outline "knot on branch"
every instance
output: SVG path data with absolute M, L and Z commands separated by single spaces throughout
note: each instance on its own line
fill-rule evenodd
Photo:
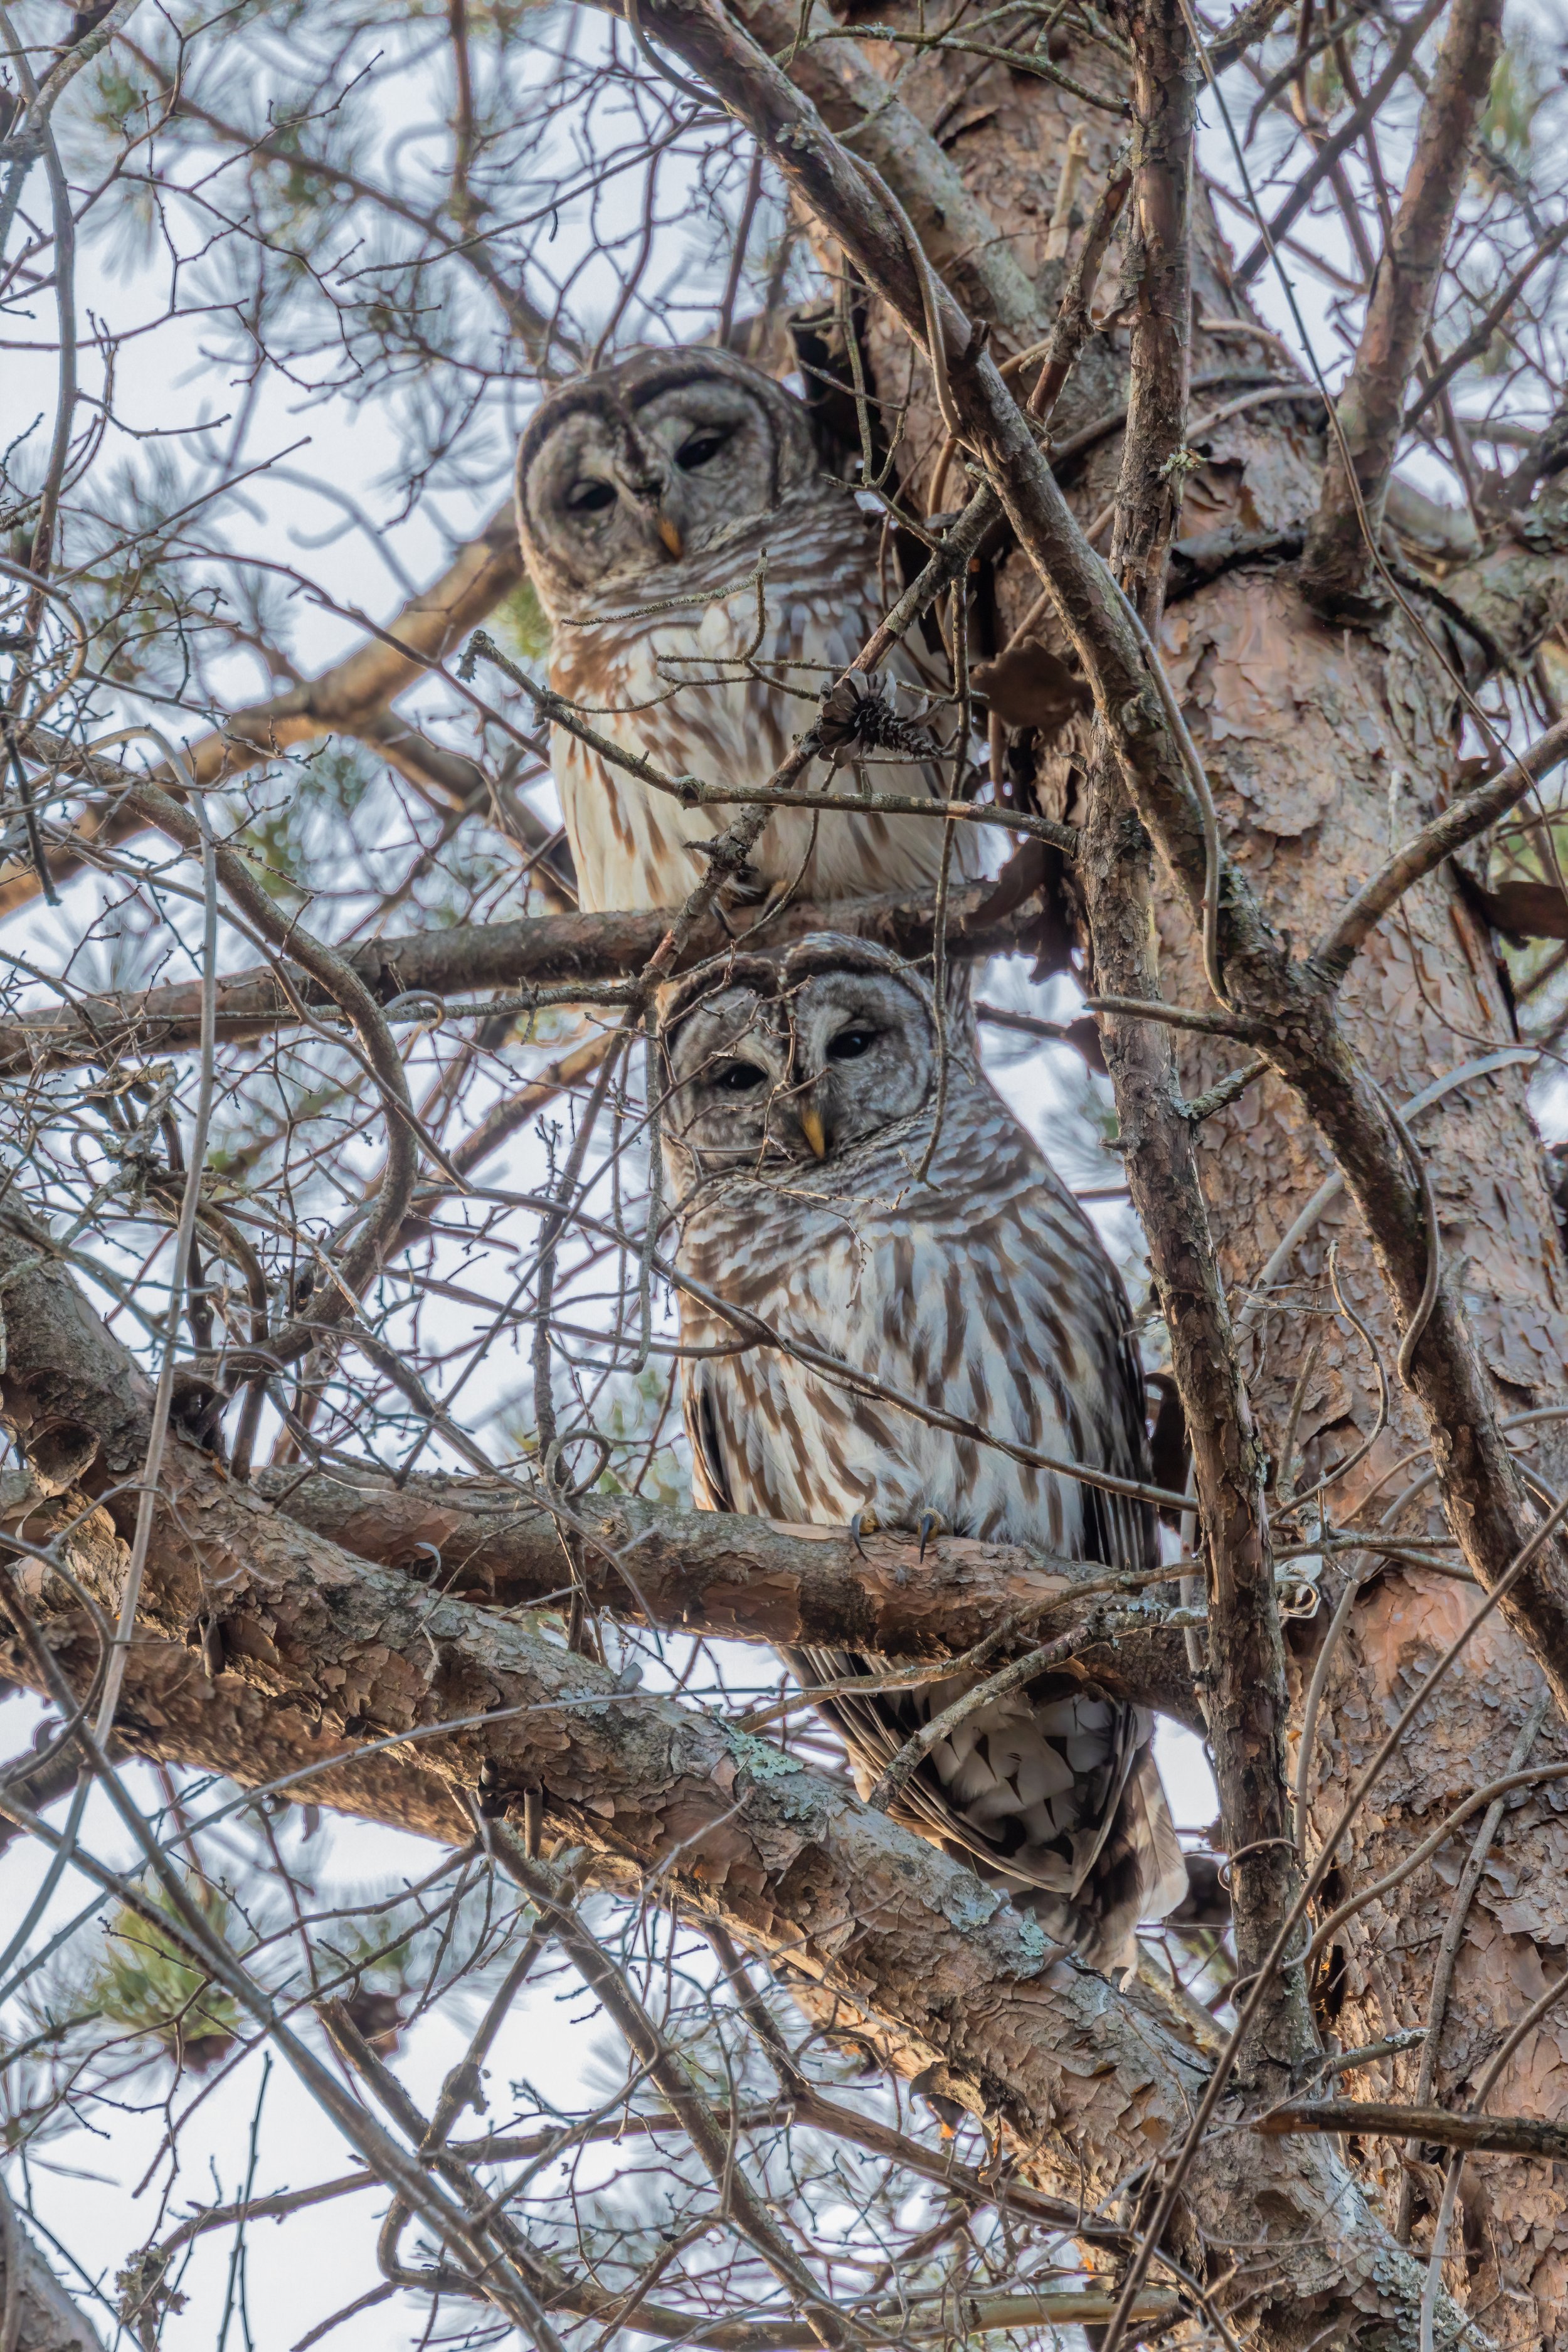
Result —
M 1165 720 L 1158 697 L 1152 686 L 1129 698 L 1117 710 L 1117 723 L 1123 736 L 1131 741 L 1148 741 L 1159 733 Z

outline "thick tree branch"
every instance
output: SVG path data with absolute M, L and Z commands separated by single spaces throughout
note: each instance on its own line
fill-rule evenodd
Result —
M 1092 2200 L 1182 2137 L 1205 2065 L 1161 2012 L 1054 1951 L 1037 1926 L 957 1864 L 773 1748 L 659 1696 L 623 1691 L 610 1672 L 564 1649 L 532 1621 L 438 1599 L 398 1573 L 353 1559 L 227 1482 L 208 1456 L 180 1442 L 167 1454 L 143 1591 L 145 1632 L 168 1646 L 216 1614 L 228 1662 L 216 1690 L 239 1679 L 264 1698 L 268 1720 L 292 1717 L 300 1762 L 331 1762 L 330 1748 L 381 1740 L 388 1819 L 400 1817 L 394 1791 L 447 1781 L 456 1800 L 485 1779 L 503 1798 L 541 1787 L 550 1816 L 593 1853 L 601 1877 L 721 1921 L 803 1985 L 868 2014 L 902 2072 L 935 2069 L 947 2095 L 1017 2129 L 1041 2168 Z M 1193 2236 L 1187 2214 L 1226 2243 L 1268 2237 L 1279 2252 L 1265 2283 L 1247 2280 L 1252 2316 L 1274 2309 L 1287 2329 L 1307 2298 L 1318 2318 L 1346 2332 L 1411 2322 L 1419 2293 L 1418 2268 L 1377 2224 L 1328 2139 L 1287 2143 L 1269 2159 L 1229 2135 L 1208 2146 L 1193 2172 L 1177 2242 Z M 149 1400 L 145 1381 L 62 1271 L 28 1265 L 25 1243 L 0 1239 L 14 1341 L 1 1400 L 8 1423 L 35 1453 L 98 1451 L 88 1475 L 110 1496 L 70 1548 L 73 1570 L 101 1601 L 112 1602 L 126 1549 L 113 1518 L 134 1511 L 134 1495 L 110 1491 L 139 1465 Z M 190 1699 L 163 1736 L 189 1759 L 256 1780 L 256 1759 L 216 1754 L 194 1664 Z M 1446 2309 L 1443 2341 L 1479 2345 L 1479 2335 Z M 47 1570 L 33 1570 L 35 1608 L 49 1609 Z
M 1068 274 L 1037 377 L 1027 404 L 1028 413 L 1047 427 L 1052 422 L 1057 405 L 1092 331 L 1091 302 L 1102 267 L 1132 184 L 1131 165 L 1119 160 L 1108 178 L 1087 225 L 1079 256 Z
M 1196 72 L 1181 0 L 1138 0 L 1128 19 L 1134 53 L 1132 92 L 1137 151 L 1130 215 L 1138 252 L 1129 401 L 1111 555 L 1112 566 L 1148 625 L 1157 630 L 1166 560 L 1182 504 L 1192 319 L 1191 202 Z
M 1012 1619 L 1023 1635 L 1040 1615 L 1083 1603 L 1085 1586 L 1116 1593 L 1142 1588 L 1091 1564 L 956 1537 L 931 1537 L 921 1561 L 915 1543 L 868 1534 L 858 1544 L 838 1530 L 794 1528 L 719 1513 L 681 1512 L 628 1496 L 588 1498 L 581 1508 L 583 1592 L 590 1606 L 624 1620 L 711 1638 L 868 1650 L 903 1659 L 952 1657 Z M 258 1489 L 291 1518 L 360 1557 L 414 1573 L 436 1588 L 505 1607 L 558 1605 L 563 1592 L 564 1562 L 553 1517 L 525 1494 L 468 1479 L 414 1476 L 400 1487 L 295 1469 L 260 1472 Z M 1153 1632 L 1082 1653 L 1079 1668 L 1103 1685 L 1195 1725 L 1201 1725 L 1179 1633 Z
M 1271 1945 L 1291 1894 L 1284 1739 L 1289 1700 L 1264 1495 L 1266 1463 L 1247 1401 L 1167 1031 L 1154 1024 L 1112 1017 L 1102 1025 L 1104 1050 L 1115 1087 L 1124 1164 L 1145 1235 L 1189 1433 L 1206 1551 L 1209 1611 L 1203 1695 L 1227 1837 L 1237 1849 L 1251 1848 L 1234 1873 L 1238 1960 L 1244 1974 L 1258 1969 Z M 1080 862 L 1098 971 L 1141 995 L 1157 983 L 1151 950 L 1153 932 L 1147 841 L 1113 771 L 1098 777 Z M 1279 2055 L 1298 2054 L 1310 2043 L 1302 2011 L 1290 2019 Z M 1290 1986 L 1281 1999 L 1299 2000 L 1300 1986 Z
M 1568 2161 L 1568 2126 L 1536 2119 L 1458 2114 L 1445 2109 L 1377 2101 L 1328 2099 L 1287 2102 L 1259 2119 L 1255 2128 L 1268 2136 L 1299 2133 L 1352 2133 L 1423 2142 L 1456 2149 L 1493 2152 L 1559 2162 Z
M 1263 1965 L 1292 1896 L 1285 1741 L 1289 1698 L 1264 1492 L 1266 1465 L 1254 1429 L 1167 1030 L 1142 1021 L 1112 1020 L 1107 1045 L 1132 1195 L 1151 1245 L 1151 1264 L 1173 1343 L 1173 1361 L 1189 1432 L 1207 1562 L 1208 1618 L 1203 1691 L 1227 1843 L 1239 1857 L 1233 1869 L 1238 1965 L 1246 1977 Z M 1137 152 L 1133 216 L 1140 245 L 1132 376 L 1111 563 L 1152 635 L 1160 631 L 1166 556 L 1180 514 L 1186 449 L 1191 295 L 1190 189 L 1194 127 L 1195 71 L 1182 0 L 1145 0 L 1131 16 Z M 1080 863 L 1090 919 L 1097 989 L 1144 1000 L 1160 995 L 1148 847 L 1114 762 L 1100 764 Z M 1300 1982 L 1293 1978 L 1276 1989 L 1259 2041 L 1279 2063 L 1316 2048 Z
M 643 970 L 670 926 L 670 912 L 552 916 L 414 932 L 344 945 L 339 958 L 383 1007 L 404 996 L 460 997 L 533 986 L 569 990 L 632 980 Z M 84 997 L 74 1009 L 57 1006 L 0 1025 L 0 1076 L 194 1050 L 198 1041 L 199 985 L 176 983 L 111 997 Z M 258 966 L 219 980 L 216 1032 L 220 1044 L 247 1043 L 299 1024 L 300 1008 L 331 1011 L 332 992 L 286 951 L 278 967 Z M 933 911 L 928 901 L 890 897 L 822 906 L 793 901 L 765 929 L 769 944 L 823 929 L 873 939 L 913 958 L 931 953 Z M 948 953 L 960 957 L 985 956 L 1011 946 L 1030 919 L 1027 909 L 988 914 L 992 901 L 1006 902 L 994 883 L 982 882 L 952 891 L 948 912 Z M 731 935 L 712 918 L 695 927 L 683 961 L 694 964 L 725 950 Z
M 1232 1870 L 1238 1966 L 1245 1978 L 1263 1966 L 1294 1893 L 1285 1743 L 1289 1695 L 1264 1492 L 1266 1465 L 1253 1423 L 1167 1029 L 1149 1022 L 1111 1017 L 1104 1040 L 1133 1201 L 1146 1234 L 1193 1454 L 1207 1568 L 1208 1616 L 1204 1696 L 1227 1843 L 1238 1858 Z M 1179 515 L 1185 446 L 1191 289 L 1189 196 L 1194 121 L 1194 71 L 1182 0 L 1142 0 L 1131 17 L 1137 153 L 1133 215 L 1141 247 L 1131 395 L 1112 562 L 1150 632 L 1159 633 L 1166 553 Z M 1096 989 L 1143 1001 L 1160 995 L 1149 845 L 1114 759 L 1099 765 L 1079 862 L 1090 920 Z M 1276 1986 L 1248 2062 L 1266 2052 L 1279 2068 L 1314 2051 L 1316 2042 L 1299 1976 Z

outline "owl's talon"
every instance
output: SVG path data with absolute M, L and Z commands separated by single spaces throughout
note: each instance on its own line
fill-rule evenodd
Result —
M 921 1513 L 919 1524 L 919 1559 L 923 1560 L 928 1543 L 932 1536 L 939 1536 L 947 1533 L 946 1523 L 940 1513 L 928 1509 Z
M 879 1524 L 875 1510 L 866 1507 L 853 1515 L 848 1525 L 848 1533 L 857 1551 L 862 1559 L 868 1559 L 861 1537 L 878 1532 Z

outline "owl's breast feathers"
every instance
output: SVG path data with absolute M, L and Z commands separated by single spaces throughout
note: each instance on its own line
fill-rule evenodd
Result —
M 684 1270 L 787 1339 L 803 1340 L 925 1404 L 959 1416 L 1015 1446 L 1135 1477 L 1142 1465 L 1142 1378 L 1130 1340 L 1126 1296 L 1092 1228 L 1028 1138 L 987 1086 L 955 1087 L 924 1184 L 915 1181 L 931 1129 L 925 1113 L 826 1163 L 711 1178 L 684 1207 L 679 1254 Z M 1091 1496 L 1079 1485 L 827 1379 L 781 1349 L 762 1348 L 718 1360 L 706 1374 L 725 1445 L 743 1457 L 728 1474 L 749 1492 L 736 1506 L 790 1519 L 842 1521 L 876 1498 L 880 1511 L 934 1509 L 964 1533 L 1143 1564 L 1152 1559 L 1152 1521 L 1142 1507 Z M 681 1318 L 694 1339 L 724 1336 L 717 1311 L 688 1299 Z
M 956 1090 L 924 1186 L 913 1182 L 930 1128 L 922 1115 L 823 1168 L 730 1177 L 703 1186 L 684 1212 L 681 1267 L 788 1339 L 805 1341 L 920 1402 L 959 1416 L 1018 1446 L 1131 1478 L 1146 1475 L 1142 1384 L 1122 1286 L 1083 1213 L 989 1087 Z M 688 1364 L 687 1412 L 700 1477 L 712 1505 L 790 1520 L 843 1524 L 868 1505 L 885 1523 L 912 1526 L 931 1508 L 956 1532 L 1142 1569 L 1158 1561 L 1151 1511 L 949 1432 L 803 1365 L 782 1348 L 763 1347 Z M 1096 1966 L 1125 1964 L 1137 1919 L 1164 1915 L 1185 1891 L 1185 1872 L 1152 1755 L 1149 1715 L 1058 1675 L 975 1710 L 934 1750 L 904 1792 L 908 1825 L 969 1857 Z M 917 1692 L 828 1703 L 864 1789 L 912 1735 L 963 1691 L 954 1678 Z M 876 1670 L 882 1661 L 815 1650 L 790 1654 L 805 1684 Z M 714 1310 L 687 1300 L 681 1328 L 690 1341 L 734 1336 Z
M 879 527 L 842 490 L 816 485 L 682 563 L 605 588 L 603 611 L 556 625 L 550 684 L 600 732 L 673 776 L 690 775 L 710 783 L 764 783 L 813 719 L 821 688 L 854 658 L 899 583 L 879 578 Z M 701 871 L 688 842 L 713 838 L 735 813 L 717 804 L 690 809 L 616 767 L 560 726 L 553 730 L 552 761 L 585 907 L 595 911 L 679 904 Z M 798 814 L 788 809 L 773 817 L 752 857 L 756 872 L 770 886 L 794 883 L 821 900 L 931 887 L 940 866 L 942 826 L 915 816 Z M 946 789 L 939 763 L 877 756 L 864 772 L 872 789 L 939 797 Z M 961 874 L 978 869 L 978 843 L 970 828 L 959 830 L 953 861 Z M 908 688 L 919 685 L 919 669 L 900 646 L 884 673 Z M 909 715 L 928 716 L 924 694 L 908 698 Z M 703 601 L 670 611 L 683 598 Z

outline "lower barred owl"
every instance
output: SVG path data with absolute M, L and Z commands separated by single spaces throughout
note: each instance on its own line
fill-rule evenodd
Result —
M 937 1141 L 921 1178 L 937 1110 L 939 1049 L 930 990 L 887 951 L 819 934 L 779 956 L 741 956 L 671 994 L 662 1028 L 666 1154 L 679 1227 L 679 1271 L 776 1330 L 1022 1447 L 1131 1478 L 1147 1477 L 1142 1382 L 1122 1286 L 1091 1225 L 1029 1138 L 963 1053 L 953 1053 Z M 735 1330 L 714 1307 L 682 1295 L 682 1342 L 721 1351 L 683 1360 L 684 1399 L 700 1505 L 799 1522 L 928 1526 L 1138 1569 L 1158 1563 L 1156 1524 L 1146 1507 L 1016 1460 L 814 1371 L 782 1348 L 734 1349 Z M 1152 1756 L 1150 1713 L 1059 1674 L 979 1706 L 929 1756 L 896 1809 L 910 1827 L 970 1859 L 1096 1967 L 1126 1964 L 1137 1920 L 1164 1916 L 1185 1894 L 1185 1871 Z M 864 1794 L 909 1738 L 972 1685 L 952 1676 L 916 1691 L 826 1701 Z M 805 1685 L 878 1670 L 885 1662 L 814 1649 L 787 1654 Z
M 880 564 L 881 519 L 863 513 L 850 490 L 819 472 L 805 407 L 773 379 L 721 350 L 652 350 L 563 386 L 544 401 L 523 434 L 517 461 L 517 510 L 523 559 L 553 630 L 549 682 L 602 733 L 671 774 L 689 773 L 707 782 L 764 783 L 816 716 L 818 694 L 859 650 L 901 584 Z M 683 901 L 701 872 L 701 850 L 738 813 L 732 806 L 689 808 L 637 780 L 557 726 L 552 757 L 584 908 L 593 911 L 668 907 Z M 812 817 L 785 811 L 772 818 L 752 859 L 760 881 L 823 899 L 931 889 L 941 862 L 943 825 L 919 816 Z M 871 754 L 861 772 L 873 791 L 943 795 L 947 780 L 916 739 L 930 708 L 914 655 L 900 646 L 884 666 L 906 748 Z M 980 871 L 977 835 L 963 825 L 952 845 L 953 876 Z M 765 557 L 761 629 L 755 574 Z M 952 733 L 952 714 L 936 709 L 937 733 Z

